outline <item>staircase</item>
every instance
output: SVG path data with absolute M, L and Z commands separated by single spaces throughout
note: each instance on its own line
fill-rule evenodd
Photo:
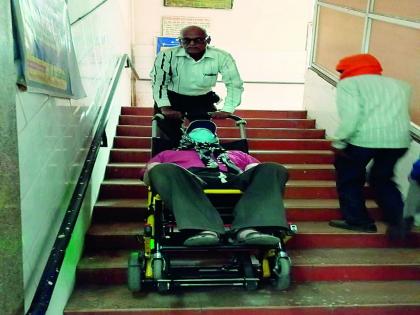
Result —
M 390 244 L 385 235 L 385 226 L 379 222 L 377 234 L 365 234 L 331 228 L 327 225 L 327 220 L 340 218 L 334 179 L 333 156 L 323 130 L 315 129 L 315 121 L 307 118 L 306 111 L 268 111 L 239 110 L 234 113 L 248 120 L 247 131 L 251 154 L 261 161 L 273 161 L 286 165 L 291 175 L 284 194 L 288 220 L 298 225 L 299 233 L 288 242 L 287 247 L 293 263 L 292 269 L 293 285 L 288 291 L 278 292 L 265 288 L 250 292 L 240 288 L 217 288 L 183 289 L 178 292 L 162 295 L 155 292 L 143 292 L 133 295 L 126 287 L 126 265 L 129 252 L 139 246 L 135 236 L 141 231 L 146 207 L 146 190 L 144 184 L 138 179 L 141 169 L 150 156 L 151 109 L 127 107 L 122 109 L 117 133 L 99 198 L 95 206 L 92 224 L 86 237 L 85 254 L 78 267 L 76 287 L 65 311 L 66 315 L 127 314 L 218 314 L 237 315 L 265 314 L 312 315 L 331 314 L 348 315 L 420 314 L 420 232 L 414 232 L 405 244 Z M 218 120 L 218 133 L 221 138 L 238 137 L 237 128 L 233 128 L 230 121 Z M 368 201 L 369 210 L 377 220 L 381 220 L 381 213 L 373 201 Z M 372 196 L 367 187 L 366 194 Z

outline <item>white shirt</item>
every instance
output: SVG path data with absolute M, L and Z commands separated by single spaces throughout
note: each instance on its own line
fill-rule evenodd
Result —
M 369 148 L 407 148 L 410 144 L 410 124 L 409 109 L 411 90 L 410 86 L 405 82 L 388 77 L 377 75 L 360 75 L 341 80 L 337 85 L 336 96 L 336 100 L 338 112 L 341 122 L 335 134 L 334 139 L 337 143 L 346 142 L 358 146 Z
M 226 85 L 227 93 L 222 110 L 228 112 L 232 113 L 240 103 L 243 90 L 243 82 L 240 77 L 236 64 L 232 56 L 228 53 L 224 51 L 213 47 L 207 46 L 206 50 L 202 58 L 197 61 L 187 54 L 184 48 L 180 47 L 171 48 L 160 52 L 156 58 L 153 69 L 150 74 L 152 80 L 153 96 L 158 107 L 171 106 L 167 94 L 167 90 L 184 95 L 195 96 L 207 94 L 216 85 L 218 74 L 222 74 L 222 80 Z

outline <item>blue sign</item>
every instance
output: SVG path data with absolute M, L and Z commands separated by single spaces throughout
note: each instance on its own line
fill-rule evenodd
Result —
M 171 37 L 157 37 L 157 49 L 156 53 L 158 53 L 162 50 L 173 47 L 175 47 L 179 46 L 179 42 L 177 38 Z

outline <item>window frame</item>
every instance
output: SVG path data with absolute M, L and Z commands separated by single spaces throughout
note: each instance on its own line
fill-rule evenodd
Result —
M 364 32 L 363 32 L 361 49 L 360 53 L 367 53 L 369 49 L 372 21 L 377 20 L 401 26 L 420 30 L 420 21 L 418 22 L 412 20 L 396 17 L 381 15 L 373 12 L 375 0 L 367 0 L 367 6 L 365 12 L 350 8 L 328 3 L 322 2 L 322 0 L 316 0 L 315 2 L 312 41 L 310 52 L 310 67 L 327 77 L 331 81 L 337 83 L 339 78 L 336 74 L 331 72 L 315 62 L 318 36 L 320 7 L 325 7 L 337 11 L 361 17 L 365 19 Z
M 380 21 L 404 27 L 420 30 L 420 20 L 414 20 L 407 18 L 390 16 L 373 12 L 375 3 L 375 0 L 367 0 L 367 3 L 365 11 L 361 11 L 356 9 L 342 6 L 336 4 L 326 3 L 321 0 L 315 0 L 314 7 L 314 15 L 311 45 L 309 60 L 309 67 L 319 75 L 326 81 L 335 86 L 339 80 L 339 76 L 320 65 L 315 62 L 318 37 L 320 8 L 323 7 L 327 8 L 352 15 L 356 15 L 365 19 L 360 53 L 368 53 L 369 49 L 371 31 L 373 21 Z M 412 136 L 416 141 L 420 142 L 420 126 L 411 121 L 412 127 Z

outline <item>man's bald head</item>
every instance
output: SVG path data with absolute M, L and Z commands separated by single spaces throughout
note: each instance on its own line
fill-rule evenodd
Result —
M 198 34 L 203 37 L 207 37 L 207 31 L 203 28 L 198 26 L 192 25 L 190 26 L 184 27 L 180 32 L 180 34 L 181 38 L 185 37 L 185 34 L 190 34 L 191 32 L 195 34 Z
M 206 30 L 198 26 L 192 25 L 193 26 L 188 26 L 182 29 L 180 33 L 181 37 L 180 36 L 180 41 L 181 45 L 190 56 L 196 61 L 202 58 L 206 50 L 207 44 L 209 44 L 211 39 L 207 34 Z

